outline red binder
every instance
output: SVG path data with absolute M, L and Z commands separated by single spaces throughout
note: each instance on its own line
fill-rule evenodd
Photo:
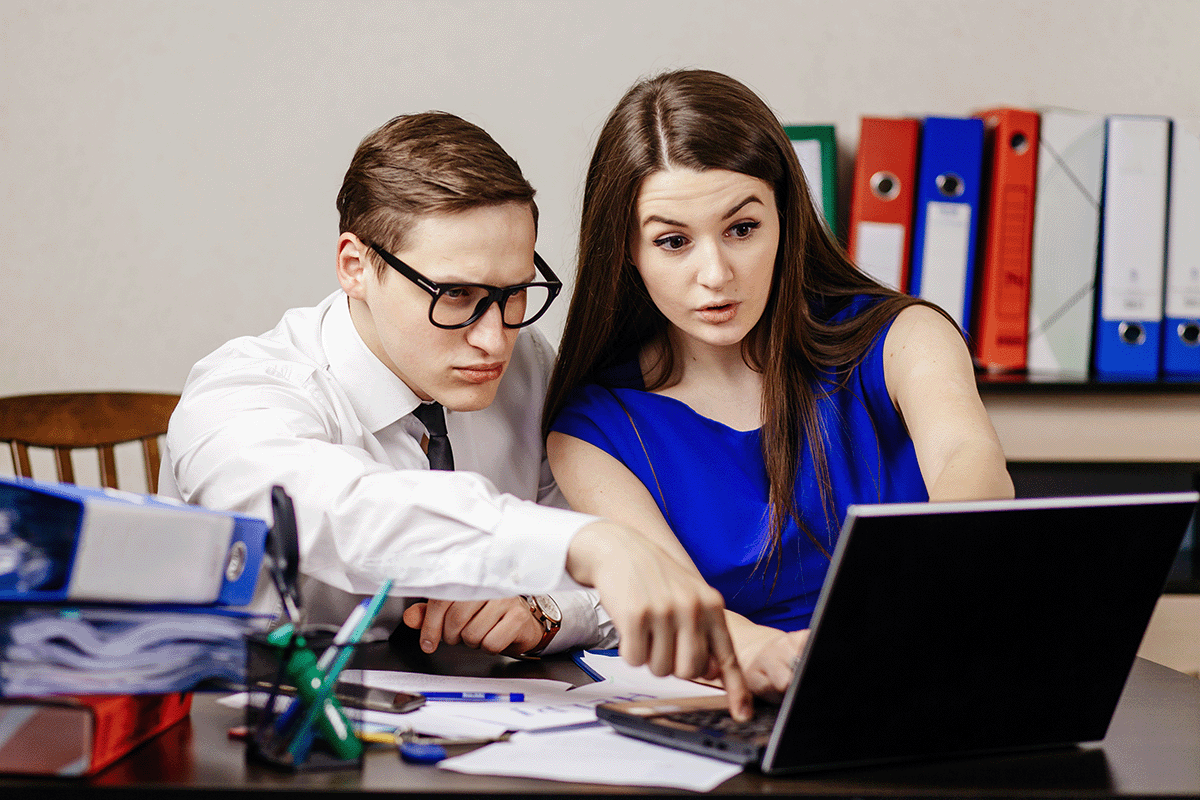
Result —
M 192 697 L 190 693 L 160 695 L 94 695 L 0 698 L 0 772 L 43 775 L 82 776 L 97 772 L 186 717 L 190 710 Z
M 1027 359 L 1029 296 L 1039 128 L 1039 114 L 1026 110 L 1002 108 L 977 112 L 975 116 L 985 121 L 988 182 L 983 229 L 976 319 L 972 333 L 972 348 L 978 365 L 996 371 L 1025 369 Z
M 862 117 L 852 191 L 847 251 L 861 269 L 886 284 L 902 291 L 907 290 L 912 236 L 914 191 L 916 177 L 920 123 L 918 119 Z

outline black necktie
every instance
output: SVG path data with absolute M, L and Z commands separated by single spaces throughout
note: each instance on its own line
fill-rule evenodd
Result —
M 427 452 L 430 468 L 436 470 L 453 470 L 454 466 L 452 450 L 447 433 L 443 407 L 439 403 L 431 402 L 419 405 L 413 413 L 426 427 L 429 437 Z

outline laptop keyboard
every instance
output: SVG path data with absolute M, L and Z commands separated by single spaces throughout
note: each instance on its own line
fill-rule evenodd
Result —
M 756 707 L 753 716 L 748 720 L 741 722 L 734 719 L 727 710 L 701 710 L 668 714 L 665 718 L 682 723 L 695 726 L 704 730 L 745 740 L 752 740 L 761 736 L 768 736 L 772 731 L 778 712 L 777 707 Z

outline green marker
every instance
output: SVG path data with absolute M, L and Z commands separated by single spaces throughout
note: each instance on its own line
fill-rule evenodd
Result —
M 393 582 L 388 578 L 367 605 L 346 641 L 337 643 L 340 647 L 336 657 L 317 688 L 315 703 L 310 706 L 303 722 L 288 749 L 295 763 L 302 763 L 306 758 L 313 739 L 313 726 L 316 721 L 323 726 L 328 713 L 322 714 L 330 702 L 336 703 L 332 695 L 340 674 L 352 656 L 355 647 L 374 621 L 386 600 Z M 361 754 L 362 745 L 350 730 L 347 723 L 345 730 L 348 739 Z
M 288 709 L 311 708 L 319 704 L 321 713 L 313 715 L 313 721 L 334 753 L 340 758 L 350 760 L 358 758 L 362 753 L 362 745 L 355 735 L 340 704 L 335 698 L 328 694 L 319 702 L 320 690 L 325 678 L 324 672 L 319 668 L 317 658 L 309 648 L 303 636 L 294 632 L 293 627 L 289 622 L 267 635 L 269 643 L 284 650 L 294 635 L 295 647 L 286 667 L 287 675 L 296 687 L 298 695 L 303 702 Z M 277 721 L 279 733 L 283 731 L 297 715 L 285 713 Z

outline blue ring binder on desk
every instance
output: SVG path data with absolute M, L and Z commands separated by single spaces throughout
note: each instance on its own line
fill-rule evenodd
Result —
M 357 769 L 362 767 L 363 746 L 334 693 L 340 673 L 352 656 L 355 646 L 370 626 L 392 584 L 387 580 L 368 606 L 359 606 L 319 659 L 312 649 L 313 636 L 306 637 L 301 621 L 301 600 L 298 587 L 299 563 L 298 533 L 293 503 L 281 486 L 271 489 L 274 524 L 268 534 L 269 572 L 283 603 L 285 623 L 266 635 L 254 634 L 247 639 L 247 684 L 251 689 L 264 683 L 270 687 L 266 702 L 260 711 L 252 703 L 247 705 L 247 760 L 294 772 Z

